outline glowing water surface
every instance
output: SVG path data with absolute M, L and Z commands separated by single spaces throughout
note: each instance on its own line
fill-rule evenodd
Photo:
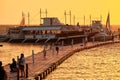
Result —
M 34 50 L 34 54 L 35 53 L 41 52 L 43 48 L 42 49 L 42 45 L 40 45 L 36 44 L 36 45 L 31 43 L 29 44 L 25 43 L 27 44 L 20 44 L 16 43 L 18 44 L 12 43 L 0 43 L 0 44 L 4 46 L 2 47 L 0 47 L 0 61 L 4 62 L 3 63 L 3 65 L 7 65 L 5 64 L 11 63 L 12 58 L 15 58 L 16 59 L 18 55 L 19 57 L 21 53 L 24 53 L 25 57 L 30 56 L 32 54 L 32 50 Z
M 58 66 L 56 70 L 51 73 L 51 74 L 47 76 L 46 80 L 120 80 L 120 44 L 118 43 L 114 44 L 112 44 L 103 46 L 90 49 L 78 52 L 79 53 L 76 53 L 72 56 L 66 60 L 59 66 Z

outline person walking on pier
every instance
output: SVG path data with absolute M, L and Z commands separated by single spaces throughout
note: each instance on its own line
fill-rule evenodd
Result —
M 59 50 L 59 49 L 58 45 L 56 45 L 56 50 L 58 56 Z
M 2 66 L 2 61 L 0 61 L 0 80 L 7 80 L 7 76 L 6 72 Z
M 21 77 L 25 77 L 25 73 L 24 69 L 25 61 L 24 54 L 21 54 L 21 56 L 19 62 L 19 68 L 21 72 Z

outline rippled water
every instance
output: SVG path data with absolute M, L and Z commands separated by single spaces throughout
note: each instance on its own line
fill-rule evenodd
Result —
M 120 44 L 118 43 L 115 44 L 107 45 L 95 48 L 94 48 L 87 50 L 81 51 L 75 54 L 66 60 L 59 66 L 58 66 L 56 70 L 49 75 L 47 76 L 46 80 L 120 80 Z
M 42 45 L 35 44 L 37 45 L 31 44 L 19 44 L 7 43 L 0 43 L 1 44 L 4 46 L 2 47 L 0 47 L 0 61 L 4 62 L 3 63 L 3 65 L 5 65 L 9 63 L 11 63 L 13 57 L 14 58 L 16 59 L 18 55 L 19 57 L 21 53 L 24 53 L 25 57 L 30 56 L 32 54 L 32 50 L 34 50 L 35 53 L 37 53 L 41 51 L 42 51 L 43 48 Z

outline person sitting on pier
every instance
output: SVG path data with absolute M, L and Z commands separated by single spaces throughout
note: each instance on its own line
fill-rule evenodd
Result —
M 25 77 L 25 73 L 24 69 L 25 61 L 24 54 L 21 54 L 21 56 L 19 62 L 19 68 L 21 72 L 21 77 Z
M 10 69 L 11 71 L 9 72 L 17 72 L 17 64 L 14 58 L 12 60 L 12 64 L 10 64 Z

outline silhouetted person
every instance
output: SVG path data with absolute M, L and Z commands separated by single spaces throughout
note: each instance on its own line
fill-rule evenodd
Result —
M 17 70 L 17 64 L 14 58 L 12 60 L 12 64 L 10 64 L 10 69 L 11 71 L 9 72 L 16 72 Z
M 0 60 L 0 80 L 7 80 L 7 75 L 3 67 L 2 66 L 2 62 Z
M 59 48 L 57 44 L 56 48 L 57 54 L 57 56 L 59 52 Z
M 25 61 L 24 54 L 21 54 L 21 56 L 19 62 L 19 68 L 21 73 L 21 77 L 25 77 L 25 73 L 24 69 Z

